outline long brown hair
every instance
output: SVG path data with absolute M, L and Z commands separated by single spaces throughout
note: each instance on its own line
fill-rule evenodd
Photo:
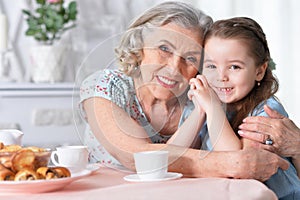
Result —
M 254 60 L 257 67 L 261 66 L 266 62 L 270 63 L 270 54 L 266 37 L 261 27 L 257 22 L 252 19 L 245 17 L 237 17 L 229 19 L 216 21 L 210 28 L 205 36 L 204 47 L 205 49 L 205 43 L 209 38 L 214 37 L 218 37 L 224 39 L 238 39 L 244 42 L 247 48 L 250 55 Z M 255 107 L 272 96 L 278 91 L 279 85 L 278 80 L 274 76 L 270 67 L 268 65 L 264 76 L 260 83 L 255 85 L 248 95 L 239 101 L 231 104 L 226 105 L 234 109 L 233 112 L 234 115 L 232 120 L 230 121 L 232 128 L 236 133 L 239 125 L 243 122 L 241 121 L 250 114 L 253 114 Z

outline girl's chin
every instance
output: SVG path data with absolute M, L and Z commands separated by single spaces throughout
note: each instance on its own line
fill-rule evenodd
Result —
M 221 98 L 219 97 L 222 103 L 228 104 L 233 103 L 235 103 L 233 101 L 227 98 Z

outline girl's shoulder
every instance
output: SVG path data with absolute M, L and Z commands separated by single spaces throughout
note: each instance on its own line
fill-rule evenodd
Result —
M 263 107 L 264 105 L 268 105 L 271 109 L 275 110 L 281 114 L 287 117 L 288 117 L 288 113 L 286 111 L 284 107 L 279 100 L 279 99 L 274 96 L 271 97 L 265 101 L 260 103 L 253 111 L 251 115 L 254 116 L 268 116 L 265 112 Z

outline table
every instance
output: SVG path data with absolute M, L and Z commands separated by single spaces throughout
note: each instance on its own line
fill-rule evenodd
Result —
M 275 200 L 277 199 L 276 195 L 263 184 L 261 182 L 254 180 L 215 178 L 183 178 L 175 180 L 158 182 L 138 183 L 127 182 L 122 178 L 130 173 L 127 171 L 101 166 L 98 170 L 91 175 L 73 182 L 61 190 L 47 193 L 29 194 L 0 194 L 0 199 L 27 200 L 69 200 L 67 199 L 74 200 L 99 199 L 112 200 L 116 199 L 133 200 L 151 200 L 155 199 L 170 200 L 184 199 L 193 200 L 191 199 L 204 200 L 208 199 L 211 200 L 217 199 L 224 200 L 242 200 L 240 199 L 255 200 L 261 199 L 264 200 Z

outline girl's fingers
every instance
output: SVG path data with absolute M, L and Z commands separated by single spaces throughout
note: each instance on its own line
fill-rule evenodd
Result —
M 209 85 L 206 78 L 204 78 L 206 77 L 202 75 L 198 75 L 197 77 L 201 82 L 204 87 L 207 88 L 209 87 Z

